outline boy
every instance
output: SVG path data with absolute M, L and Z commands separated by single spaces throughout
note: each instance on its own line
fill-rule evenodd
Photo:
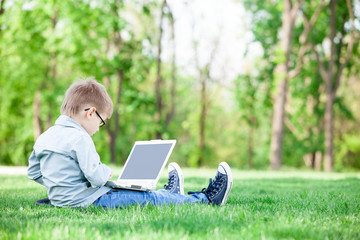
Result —
M 62 207 L 68 206 L 73 207 L 85 207 L 91 205 L 114 208 L 126 206 L 132 204 L 150 204 L 157 205 L 191 203 L 209 203 L 219 205 L 225 204 L 232 185 L 232 177 L 230 167 L 225 163 L 220 164 L 215 179 L 211 181 L 208 187 L 199 192 L 189 192 L 190 195 L 184 195 L 183 184 L 183 176 L 180 168 L 175 162 L 168 165 L 169 179 L 168 184 L 161 190 L 150 192 L 144 192 L 109 188 L 103 185 L 112 177 L 112 170 L 100 161 L 91 137 L 95 133 L 105 124 L 105 120 L 111 117 L 113 110 L 113 104 L 104 86 L 91 78 L 86 80 L 74 83 L 66 92 L 64 101 L 61 107 L 61 115 L 56 121 L 54 126 L 50 128 L 39 137 L 36 142 L 29 160 L 28 177 L 47 187 L 48 197 L 52 205 Z

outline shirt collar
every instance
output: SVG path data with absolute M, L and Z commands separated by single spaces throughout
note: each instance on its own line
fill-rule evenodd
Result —
M 56 120 L 55 125 L 58 125 L 68 127 L 72 127 L 78 129 L 87 133 L 85 129 L 77 122 L 70 117 L 65 115 L 62 115 Z

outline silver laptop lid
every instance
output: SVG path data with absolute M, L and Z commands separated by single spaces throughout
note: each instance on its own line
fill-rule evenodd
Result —
M 150 180 L 156 182 L 160 179 L 160 174 L 165 166 L 168 160 L 175 145 L 176 140 L 154 140 L 150 141 L 139 141 L 135 142 L 130 154 L 120 175 L 117 181 L 124 181 L 128 180 L 131 181 L 135 180 L 144 181 L 148 181 Z

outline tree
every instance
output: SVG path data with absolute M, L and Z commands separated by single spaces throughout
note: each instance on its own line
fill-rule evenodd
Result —
M 200 84 L 200 107 L 199 124 L 198 147 L 197 163 L 200 167 L 204 162 L 204 151 L 206 147 L 205 142 L 205 135 L 207 119 L 209 109 L 211 103 L 211 99 L 208 95 L 209 90 L 208 90 L 210 83 L 215 81 L 211 74 L 212 69 L 219 42 L 219 38 L 213 41 L 213 46 L 211 50 L 209 58 L 205 64 L 201 66 L 199 61 L 198 44 L 198 40 L 193 40 L 194 53 L 195 63 L 196 70 L 198 74 L 198 80 Z
M 170 123 L 171 123 L 174 117 L 175 113 L 175 103 L 176 83 L 176 57 L 175 26 L 175 20 L 171 9 L 169 5 L 167 5 L 168 11 L 168 16 L 170 23 L 171 32 L 172 50 L 171 71 L 171 76 L 170 97 L 170 106 L 167 114 L 166 115 L 165 130 L 168 131 Z
M 271 45 L 266 37 L 262 36 L 266 31 L 260 31 L 258 30 L 270 27 L 265 24 L 270 19 L 259 20 L 255 29 L 256 40 L 260 40 L 265 50 L 265 56 L 274 57 L 276 66 L 273 72 L 273 78 L 277 89 L 275 93 L 275 99 L 273 107 L 272 132 L 271 136 L 270 158 L 271 168 L 276 169 L 280 168 L 282 164 L 283 141 L 285 117 L 285 107 L 287 103 L 286 95 L 288 94 L 288 84 L 289 80 L 297 76 L 301 70 L 305 54 L 309 51 L 308 40 L 308 36 L 316 21 L 324 5 L 324 0 L 316 7 L 309 21 L 304 20 L 302 32 L 299 37 L 300 48 L 297 48 L 298 51 L 295 59 L 291 57 L 292 52 L 297 50 L 293 50 L 293 37 L 295 29 L 295 23 L 302 5 L 302 0 L 295 1 L 294 3 L 290 0 L 284 0 L 282 14 L 281 37 L 278 41 L 278 35 L 272 35 L 272 37 L 270 43 L 275 44 L 278 42 L 278 47 L 275 52 L 272 52 Z M 259 2 L 255 3 L 246 2 L 245 5 L 248 9 L 253 9 L 255 4 L 258 9 L 256 11 L 260 13 L 265 10 L 275 20 L 280 13 L 275 10 L 274 6 Z M 267 37 L 271 36 L 268 32 Z M 303 16 L 306 16 L 303 10 Z M 269 21 L 274 22 L 274 20 Z
M 286 98 L 288 81 L 296 76 L 300 71 L 305 53 L 308 49 L 307 42 L 309 34 L 316 21 L 321 10 L 324 4 L 322 0 L 312 16 L 310 21 L 304 21 L 304 29 L 299 39 L 301 46 L 296 63 L 296 67 L 293 69 L 290 68 L 290 62 L 291 44 L 294 26 L 298 10 L 299 10 L 303 0 L 297 0 L 293 6 L 291 0 L 284 0 L 284 6 L 282 24 L 283 35 L 280 41 L 280 48 L 279 55 L 285 54 L 281 59 L 275 70 L 275 78 L 280 80 L 274 106 L 271 146 L 270 160 L 272 169 L 276 169 L 280 168 L 282 161 L 282 150 L 285 114 Z
M 253 142 L 254 136 L 254 132 L 258 124 L 258 119 L 257 112 L 255 109 L 258 102 L 257 95 L 256 93 L 259 88 L 260 82 L 254 77 L 249 74 L 245 75 L 239 76 L 236 82 L 235 81 L 236 87 L 236 96 L 237 104 L 239 105 L 239 109 L 241 113 L 241 118 L 244 119 L 248 128 L 248 165 L 251 170 L 253 167 L 254 143 Z
M 342 73 L 348 62 L 354 45 L 354 15 L 350 0 L 346 1 L 349 15 L 347 15 L 346 12 L 342 11 L 345 7 L 343 2 L 339 3 L 335 0 L 331 0 L 330 3 L 330 32 L 329 36 L 330 44 L 330 54 L 328 58 L 326 56 L 321 57 L 318 49 L 313 44 L 313 49 L 315 53 L 317 61 L 319 65 L 321 75 L 325 83 L 326 103 L 324 123 L 325 129 L 325 152 L 324 167 L 325 171 L 332 171 L 334 166 L 333 146 L 334 130 L 334 122 L 333 107 L 337 91 L 341 82 Z M 350 36 L 348 43 L 346 44 L 344 40 L 345 30 L 345 23 L 349 20 L 349 16 L 351 21 L 351 30 L 349 34 Z M 338 33 L 341 37 L 338 44 L 336 39 L 335 39 Z M 345 47 L 348 49 L 343 53 Z M 335 10 L 339 9 L 338 12 Z
M 275 79 L 278 79 L 279 82 L 275 99 L 273 115 L 272 128 L 271 151 L 270 155 L 271 169 L 279 169 L 282 163 L 282 150 L 283 140 L 284 124 L 285 110 L 286 100 L 287 86 L 289 78 L 289 70 L 290 56 L 292 35 L 293 29 L 297 15 L 297 13 L 301 5 L 301 0 L 297 1 L 293 7 L 291 0 L 284 0 L 284 7 L 282 21 L 282 29 L 283 33 L 282 37 L 280 41 L 280 45 L 279 54 L 281 55 L 281 59 L 276 67 L 275 72 Z
M 33 108 L 33 114 L 34 136 L 35 141 L 39 137 L 42 132 L 51 126 L 52 122 L 52 112 L 48 110 L 47 118 L 45 121 L 45 127 L 42 120 L 40 116 L 41 108 L 41 93 L 44 91 L 45 87 L 53 89 L 55 84 L 56 78 L 56 67 L 57 69 L 56 62 L 56 41 L 51 41 L 51 43 L 55 45 L 49 47 L 47 50 L 49 55 L 49 60 L 44 70 L 44 78 L 39 87 L 36 91 L 34 95 Z M 52 2 L 53 13 L 51 17 L 50 17 L 49 21 L 51 21 L 51 30 L 52 36 L 56 36 L 56 26 L 58 22 L 58 9 L 56 5 L 56 1 Z M 53 103 L 52 101 L 46 101 L 48 105 L 49 109 L 52 109 Z M 50 39 L 53 40 L 54 37 Z
M 160 22 L 158 28 L 159 33 L 157 47 L 157 58 L 156 62 L 157 66 L 155 86 L 156 102 L 156 108 L 157 110 L 155 114 L 156 133 L 155 136 L 156 139 L 162 139 L 163 132 L 168 130 L 169 125 L 174 116 L 175 112 L 175 97 L 176 75 L 176 65 L 175 44 L 175 40 L 174 17 L 170 7 L 166 0 L 164 0 L 161 5 L 160 10 Z M 163 27 L 165 18 L 169 19 L 170 22 L 171 36 L 173 44 L 173 52 L 171 64 L 171 85 L 169 93 L 170 97 L 170 107 L 167 107 L 164 100 L 165 96 L 163 95 L 166 93 L 162 73 L 162 62 L 161 55 L 162 55 Z
M 161 139 L 162 131 L 161 126 L 162 128 L 162 123 L 163 99 L 161 91 L 163 87 L 163 84 L 161 72 L 161 63 L 162 45 L 163 25 L 164 13 L 164 9 L 166 6 L 166 0 L 162 1 L 160 18 L 159 29 L 158 48 L 157 63 L 157 72 L 155 84 L 156 102 L 157 111 L 155 115 L 155 119 L 157 127 L 156 134 L 156 139 Z
M 121 35 L 121 31 L 124 26 L 120 25 L 122 20 L 119 15 L 120 7 L 118 2 L 112 2 L 111 5 L 111 11 L 112 31 L 109 32 L 109 36 L 107 36 L 107 46 L 106 51 L 107 55 L 114 51 L 117 56 L 115 59 L 115 68 L 117 83 L 115 94 L 114 110 L 112 123 L 112 127 L 108 124 L 106 127 L 107 132 L 109 141 L 109 145 L 111 157 L 110 158 L 112 163 L 115 164 L 116 163 L 117 155 L 116 147 L 119 130 L 119 106 L 121 102 L 121 98 L 123 93 L 124 77 L 124 65 L 121 64 L 121 57 L 120 53 L 125 50 L 123 44 L 123 40 Z M 111 87 L 109 75 L 113 74 L 113 72 L 108 73 L 109 69 L 105 69 L 106 73 L 104 77 L 104 82 L 108 89 L 112 88 Z M 111 45 L 114 48 L 110 48 Z

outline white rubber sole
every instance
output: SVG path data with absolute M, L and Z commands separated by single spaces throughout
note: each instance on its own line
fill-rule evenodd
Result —
M 221 166 L 224 168 L 227 175 L 227 188 L 223 199 L 221 203 L 221 205 L 225 205 L 227 201 L 228 196 L 231 190 L 233 182 L 233 179 L 231 170 L 229 166 L 226 162 L 222 162 L 218 165 Z
M 184 180 L 183 173 L 180 167 L 177 163 L 173 162 L 168 165 L 168 174 L 169 172 L 169 167 L 171 166 L 176 169 L 177 173 L 178 172 L 180 184 L 180 194 L 183 195 L 184 195 Z

